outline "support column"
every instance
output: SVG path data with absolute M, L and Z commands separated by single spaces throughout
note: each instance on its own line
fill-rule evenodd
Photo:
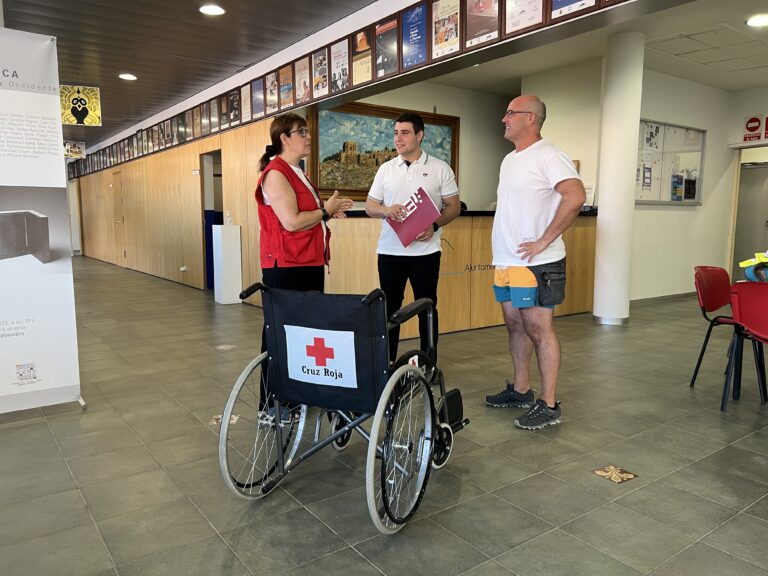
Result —
M 629 321 L 630 274 L 634 212 L 634 198 L 642 92 L 645 34 L 638 32 L 625 32 L 609 37 L 604 76 L 604 91 L 601 119 L 601 136 L 597 185 L 598 205 L 593 317 L 597 323 L 619 325 Z

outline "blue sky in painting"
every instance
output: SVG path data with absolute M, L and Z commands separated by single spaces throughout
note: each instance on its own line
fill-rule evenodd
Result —
M 394 121 L 370 116 L 327 111 L 319 111 L 320 134 L 319 139 L 319 157 L 321 161 L 328 156 L 340 151 L 343 141 L 352 140 L 358 141 L 358 151 L 377 150 L 394 147 L 393 140 Z M 428 124 L 425 128 L 425 137 L 422 146 L 429 154 L 450 163 L 451 137 L 450 127 L 433 125 Z

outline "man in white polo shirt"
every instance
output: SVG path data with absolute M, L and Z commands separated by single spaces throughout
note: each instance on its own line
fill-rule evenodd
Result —
M 489 406 L 529 408 L 524 415 L 514 421 L 517 426 L 525 429 L 536 430 L 559 423 L 562 414 L 556 398 L 556 386 L 560 363 L 560 348 L 553 322 L 554 305 L 563 302 L 565 287 L 565 247 L 561 236 L 577 216 L 585 200 L 584 187 L 570 158 L 559 148 L 541 137 L 541 128 L 546 117 L 546 106 L 537 96 L 523 95 L 511 101 L 502 120 L 505 127 L 504 138 L 515 144 L 515 150 L 506 156 L 501 165 L 492 237 L 493 263 L 495 267 L 494 288 L 495 298 L 501 305 L 509 336 L 509 346 L 515 370 L 514 384 L 509 381 L 499 394 L 485 396 Z M 535 403 L 529 380 L 529 360 L 535 348 L 542 382 L 539 398 Z
M 415 298 L 430 298 L 437 306 L 437 290 L 441 251 L 441 228 L 453 220 L 460 212 L 459 193 L 453 172 L 448 164 L 422 150 L 421 143 L 424 137 L 424 121 L 417 113 L 403 113 L 394 123 L 394 144 L 399 156 L 381 165 L 377 173 L 366 200 L 366 212 L 370 217 L 402 221 L 407 214 L 404 204 L 421 186 L 442 213 L 437 221 L 425 229 L 409 246 L 405 247 L 387 221 L 383 221 L 377 249 L 380 285 L 386 296 L 388 317 L 402 306 L 406 282 L 410 282 Z M 399 337 L 399 327 L 389 333 L 389 361 L 396 360 Z M 418 320 L 422 351 L 427 349 L 427 316 L 423 313 Z M 435 307 L 434 318 L 434 333 L 436 346 L 438 330 L 438 315 Z

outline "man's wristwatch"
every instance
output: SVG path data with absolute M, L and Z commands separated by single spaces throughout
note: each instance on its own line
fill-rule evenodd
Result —
M 322 217 L 322 221 L 328 221 L 330 218 L 331 217 L 327 210 L 323 207 L 321 207 Z
M 433 228 L 433 232 L 437 232 L 440 227 L 436 222 L 433 222 L 432 226 Z

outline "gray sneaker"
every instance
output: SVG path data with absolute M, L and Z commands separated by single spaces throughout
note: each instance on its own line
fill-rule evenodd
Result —
M 553 426 L 559 424 L 561 420 L 561 411 L 559 401 L 554 409 L 549 408 L 544 400 L 540 399 L 535 402 L 535 405 L 522 416 L 515 420 L 515 425 L 520 428 L 528 430 L 538 430 L 549 426 Z
M 505 387 L 500 393 L 486 396 L 485 401 L 488 406 L 501 408 L 506 407 L 529 408 L 533 405 L 534 399 L 534 394 L 532 390 L 522 393 L 515 391 L 512 383 L 507 380 Z

